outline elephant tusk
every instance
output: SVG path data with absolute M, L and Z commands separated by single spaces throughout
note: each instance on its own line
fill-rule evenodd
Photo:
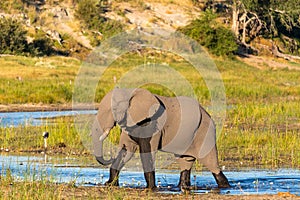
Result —
M 106 131 L 99 137 L 99 141 L 103 142 L 108 136 L 108 135 L 110 131 L 110 129 L 106 129 Z

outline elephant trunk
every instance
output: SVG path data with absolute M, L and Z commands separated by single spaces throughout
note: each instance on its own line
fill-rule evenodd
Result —
M 93 140 L 94 152 L 95 157 L 98 162 L 102 165 L 110 165 L 115 160 L 112 158 L 108 159 L 110 160 L 106 160 L 104 159 L 103 146 L 104 145 L 103 143 L 106 138 L 107 138 L 110 131 L 110 129 L 108 129 L 99 137 L 100 136 L 96 132 L 92 133 Z
M 97 157 L 99 156 L 96 156 L 96 160 L 102 165 L 106 166 L 112 164 L 112 162 L 115 160 L 112 158 L 108 159 L 110 160 L 105 160 L 103 156 Z

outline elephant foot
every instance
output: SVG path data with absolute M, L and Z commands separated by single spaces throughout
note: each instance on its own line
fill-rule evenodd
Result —
M 147 185 L 147 188 L 153 190 L 151 191 L 155 191 L 157 188 L 155 184 L 155 172 L 153 171 L 151 172 L 145 172 L 144 175 Z
M 118 178 L 120 171 L 112 168 L 110 168 L 110 176 L 108 181 L 104 183 L 106 184 L 104 185 L 111 186 L 119 186 L 119 182 Z
M 213 175 L 217 183 L 219 188 L 229 188 L 231 187 L 229 183 L 227 178 L 226 177 L 221 170 L 219 174 L 217 174 L 213 173 Z
M 190 176 L 191 170 L 183 170 L 182 172 L 181 170 L 180 176 L 180 180 L 178 186 L 182 191 L 182 192 L 186 192 L 186 191 L 190 190 L 191 183 L 190 180 Z

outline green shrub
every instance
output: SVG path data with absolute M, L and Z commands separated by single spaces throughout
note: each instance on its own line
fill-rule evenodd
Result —
M 27 43 L 26 36 L 27 32 L 18 21 L 15 20 L 10 18 L 4 18 L 0 19 L 0 53 L 3 54 L 23 54 L 27 47 Z
M 77 6 L 76 13 L 76 17 L 84 22 L 85 25 L 88 29 L 93 31 L 90 38 L 91 42 L 92 45 L 95 46 L 99 45 L 101 40 L 104 38 L 110 37 L 122 31 L 123 29 L 123 25 L 121 22 L 114 20 L 109 19 L 104 16 L 105 11 L 106 13 L 107 7 L 102 5 L 105 0 L 86 0 L 84 1 L 80 1 Z
M 121 32 L 123 29 L 123 24 L 121 22 L 114 20 L 109 20 L 107 21 L 100 26 L 100 31 L 103 35 L 106 38 Z
M 54 53 L 54 49 L 52 48 L 53 44 L 52 40 L 46 37 L 44 38 L 38 38 L 34 39 L 34 41 L 30 44 L 28 49 L 30 54 L 30 55 L 35 56 L 49 56 L 53 54 Z
M 100 25 L 107 20 L 106 19 L 106 18 L 101 15 L 105 12 L 102 11 L 98 5 L 98 1 L 96 0 L 83 0 L 85 1 L 80 1 L 77 6 L 76 13 L 76 17 L 79 19 L 83 20 L 86 26 L 90 29 L 97 30 Z
M 198 42 L 203 46 L 208 47 L 209 51 L 216 55 L 221 56 L 225 55 L 230 56 L 234 54 L 238 48 L 234 34 L 228 29 L 222 26 L 217 24 L 216 19 L 216 15 L 210 11 L 206 11 L 201 17 L 193 21 L 185 27 L 178 29 L 181 32 L 187 35 Z
M 53 42 L 51 39 L 47 38 L 46 34 L 42 32 L 38 32 L 35 36 L 35 38 L 32 43 L 28 43 L 26 38 L 27 32 L 20 22 L 11 18 L 2 18 L 0 21 L 0 54 L 26 55 L 37 56 L 48 56 L 58 52 L 53 49 Z

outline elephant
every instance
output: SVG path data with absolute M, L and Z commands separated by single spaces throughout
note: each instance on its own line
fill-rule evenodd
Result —
M 216 130 L 214 122 L 206 110 L 193 98 L 184 96 L 172 97 L 167 97 L 154 94 L 145 89 L 139 88 L 115 88 L 104 96 L 99 105 L 97 114 L 93 124 L 91 133 L 93 153 L 97 161 L 102 165 L 111 165 L 110 169 L 109 180 L 104 184 L 118 186 L 119 184 L 118 177 L 121 169 L 132 157 L 137 149 L 139 151 L 147 187 L 148 189 L 156 189 L 155 178 L 155 155 L 158 150 L 174 154 L 180 166 L 180 179 L 177 186 L 183 190 L 188 190 L 191 186 L 190 176 L 192 166 L 196 159 L 211 171 L 219 188 L 226 188 L 230 187 L 228 180 L 219 167 L 216 143 Z M 118 124 L 122 130 L 118 147 L 118 152 L 115 158 L 105 159 L 104 157 L 103 142 L 108 136 L 112 128 Z

